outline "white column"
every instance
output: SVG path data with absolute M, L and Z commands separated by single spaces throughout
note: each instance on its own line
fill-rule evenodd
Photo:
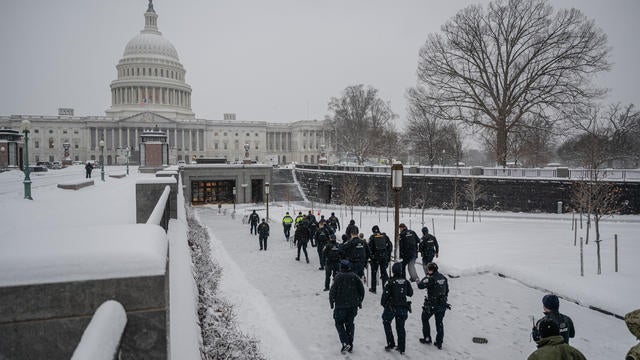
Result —
M 189 149 L 190 151 L 194 150 L 192 148 L 192 131 L 193 130 L 189 129 Z
M 128 128 L 126 128 L 126 143 L 128 148 L 130 149 L 131 145 L 130 142 L 130 129 Z
M 139 147 L 138 129 L 139 128 L 135 128 L 135 148 L 138 149 Z

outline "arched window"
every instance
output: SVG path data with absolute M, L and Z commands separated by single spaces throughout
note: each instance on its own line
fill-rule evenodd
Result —
M 160 76 L 163 77 L 164 77 L 164 71 L 162 68 L 160 71 Z
M 304 163 L 307 163 L 308 161 L 308 155 L 305 155 L 304 158 Z
M 146 76 L 146 68 L 143 68 L 143 76 Z
M 154 76 L 158 76 L 158 69 L 157 68 L 153 70 L 156 70 L 154 72 Z
M 139 76 L 140 74 L 140 68 L 137 68 L 137 73 L 136 71 L 137 74 L 135 75 Z

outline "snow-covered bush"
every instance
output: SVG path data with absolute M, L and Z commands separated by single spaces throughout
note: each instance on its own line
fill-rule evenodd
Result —
M 194 217 L 191 211 L 187 212 L 187 220 L 189 227 L 188 239 L 191 251 L 194 267 L 194 275 L 198 289 L 198 314 L 202 332 L 203 343 L 201 351 L 203 359 L 260 360 L 267 359 L 264 355 L 260 353 L 257 340 L 243 333 L 237 325 L 233 305 L 220 297 L 217 293 L 218 285 L 222 275 L 222 268 L 211 258 L 209 243 L 209 235 L 206 228 L 201 225 Z

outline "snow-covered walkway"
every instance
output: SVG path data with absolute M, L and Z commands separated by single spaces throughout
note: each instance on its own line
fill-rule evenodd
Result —
M 241 224 L 241 215 L 234 218 L 217 214 L 217 208 L 204 206 L 196 209 L 200 221 L 211 231 L 213 255 L 224 268 L 221 290 L 237 307 L 239 321 L 243 329 L 261 340 L 263 350 L 270 359 L 339 359 L 344 357 L 339 351 L 340 346 L 328 302 L 328 294 L 322 291 L 325 272 L 319 271 L 316 248 L 308 247 L 311 264 L 295 261 L 295 251 L 284 239 L 279 221 L 272 222 L 268 250 L 260 252 L 257 237 L 249 234 L 249 226 Z M 450 279 L 450 302 L 454 308 L 445 316 L 445 338 L 443 350 L 420 344 L 417 340 L 421 335 L 420 314 L 424 291 L 415 289 L 413 311 L 407 322 L 407 350 L 404 357 L 395 352 L 387 353 L 382 349 L 386 344 L 381 320 L 380 289 L 377 294 L 366 293 L 365 300 L 356 320 L 354 352 L 346 357 L 352 359 L 422 359 L 428 356 L 439 359 L 523 359 L 535 349 L 535 343 L 529 341 L 532 314 L 537 318 L 542 316 L 540 299 L 544 294 L 512 280 L 500 278 L 491 273 Z M 561 311 L 573 317 L 577 334 L 572 343 L 590 359 L 622 358 L 634 341 L 622 321 L 562 300 Z M 523 219 L 520 231 L 535 231 L 537 225 Z M 280 219 L 283 209 L 273 205 L 270 210 L 272 219 Z M 475 336 L 487 337 L 489 344 L 475 344 L 470 341 Z M 447 250 L 447 256 L 452 258 L 457 255 Z M 456 265 L 466 261 L 465 256 Z M 464 268 L 453 266 L 465 273 Z

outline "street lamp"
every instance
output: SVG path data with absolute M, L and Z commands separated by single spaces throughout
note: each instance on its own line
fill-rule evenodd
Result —
M 31 187 L 30 172 L 28 150 L 28 135 L 31 130 L 32 126 L 29 120 L 26 119 L 21 122 L 20 130 L 24 135 L 25 142 L 24 147 L 24 163 L 23 163 L 25 177 L 23 182 L 24 186 L 24 199 L 33 200 L 31 196 Z
M 99 144 L 101 151 L 101 180 L 104 181 L 105 181 L 104 176 L 104 149 L 105 143 L 103 139 L 102 138 L 99 142 Z
M 237 190 L 236 192 L 236 187 L 234 186 L 232 190 L 233 196 L 233 212 L 235 215 L 236 207 L 236 196 Z
M 444 148 L 442 151 L 441 163 L 441 167 L 444 167 L 444 160 L 446 151 Z M 444 170 L 443 171 L 444 173 Z
M 126 161 L 126 174 L 129 175 L 129 162 L 130 150 L 128 146 L 125 151 Z
M 401 191 L 403 184 L 403 166 L 401 162 L 397 161 L 392 164 L 391 169 L 391 173 L 392 187 L 394 191 L 395 195 L 395 207 L 394 232 L 394 257 L 397 262 L 398 256 L 399 232 L 398 225 L 399 227 L 399 192 Z
M 267 223 L 269 220 L 269 202 L 270 184 L 265 182 L 264 189 L 266 196 L 266 215 Z

